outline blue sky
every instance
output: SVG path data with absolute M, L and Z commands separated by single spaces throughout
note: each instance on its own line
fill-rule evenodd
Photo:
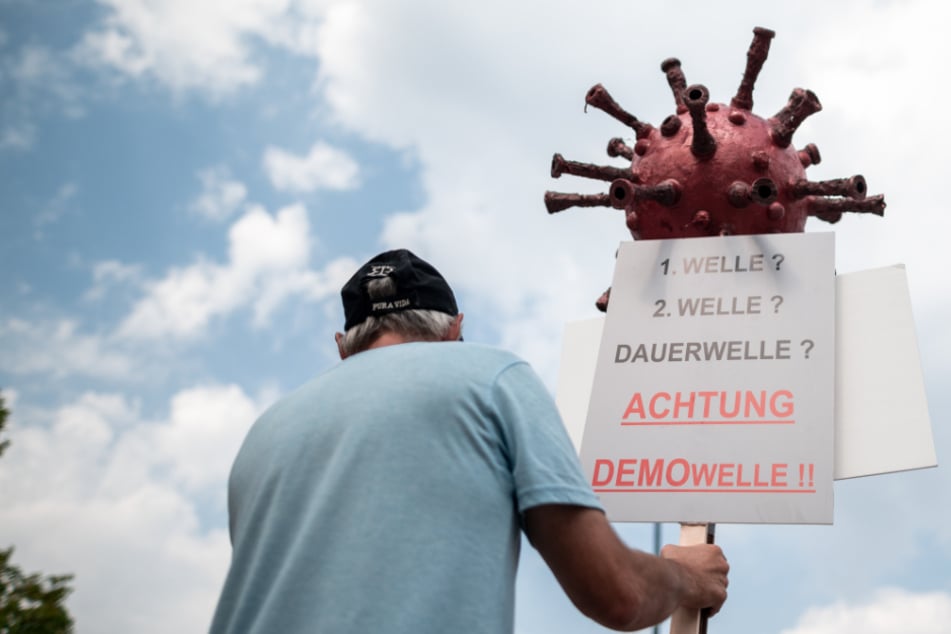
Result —
M 887 217 L 850 217 L 835 225 L 837 269 L 846 272 L 906 263 L 939 462 L 949 448 L 949 299 L 945 240 L 951 225 L 944 203 L 949 133 L 938 123 L 951 94 L 934 69 L 950 57 L 944 2 L 804 2 L 790 7 L 750 3 L 596 3 L 484 2 L 475 7 L 408 0 L 399 3 L 350 0 L 125 0 L 36 2 L 0 0 L 0 377 L 13 445 L 0 462 L 0 545 L 15 543 L 17 563 L 28 569 L 77 574 L 70 604 L 81 633 L 200 632 L 206 628 L 229 560 L 224 489 L 230 462 L 248 426 L 267 404 L 336 361 L 333 335 L 342 322 L 337 290 L 359 262 L 386 247 L 407 246 L 434 262 L 456 286 L 466 315 L 467 339 L 507 347 L 527 358 L 555 389 L 564 322 L 594 316 L 593 301 L 609 283 L 616 244 L 628 237 L 620 214 L 595 208 L 548 216 L 541 201 L 545 189 L 600 191 L 600 185 L 549 178 L 551 155 L 603 164 L 605 142 L 627 131 L 600 111 L 583 112 L 583 94 L 600 81 L 638 118 L 657 124 L 673 110 L 660 60 L 679 56 L 689 81 L 706 84 L 714 101 L 727 102 L 738 85 L 754 25 L 778 32 L 756 87 L 754 113 L 775 114 L 796 85 L 816 91 L 824 107 L 796 133 L 796 146 L 815 141 L 823 161 L 808 170 L 814 180 L 864 174 L 872 192 L 886 194 Z M 941 468 L 837 482 L 834 526 L 720 526 L 718 536 L 733 566 L 730 601 L 710 629 L 735 633 L 946 632 L 951 614 L 951 480 Z M 527 544 L 520 573 L 517 625 L 521 633 L 602 631 L 575 612 Z M 651 548 L 650 525 L 617 527 L 633 547 Z M 664 540 L 677 540 L 677 527 L 667 525 Z M 808 231 L 832 228 L 811 219 Z

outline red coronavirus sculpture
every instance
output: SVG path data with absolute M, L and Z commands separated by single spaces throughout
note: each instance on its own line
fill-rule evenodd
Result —
M 797 151 L 792 145 L 792 136 L 805 119 L 822 108 L 814 92 L 795 88 L 785 107 L 766 120 L 752 113 L 754 83 L 765 61 L 774 32 L 763 28 L 755 28 L 742 81 L 729 105 L 709 101 L 709 90 L 701 84 L 687 85 L 679 60 L 670 57 L 661 65 L 674 96 L 677 112 L 667 117 L 658 128 L 641 121 L 620 107 L 601 84 L 595 85 L 586 95 L 586 104 L 602 110 L 633 129 L 636 141 L 631 148 L 620 137 L 609 140 L 607 155 L 631 160 L 626 168 L 568 161 L 559 154 L 554 155 L 550 174 L 555 178 L 568 174 L 611 182 L 607 193 L 591 195 L 545 192 L 545 204 L 550 214 L 574 207 L 611 207 L 625 210 L 626 223 L 634 240 L 803 231 L 808 215 L 834 224 L 846 211 L 884 215 L 884 196 L 866 196 L 866 182 L 862 176 L 816 182 L 806 179 L 805 168 L 820 162 L 820 153 L 813 143 Z M 603 311 L 607 304 L 607 293 L 596 303 Z

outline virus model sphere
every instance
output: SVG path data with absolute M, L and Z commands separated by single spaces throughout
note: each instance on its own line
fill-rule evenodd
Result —
M 551 167 L 552 178 L 567 174 L 610 182 L 608 193 L 588 195 L 546 191 L 545 202 L 549 214 L 573 207 L 611 207 L 625 210 L 626 225 L 634 239 L 659 239 L 725 235 L 803 232 L 808 215 L 835 224 L 845 211 L 884 215 L 885 204 L 883 195 L 869 196 L 863 175 L 817 182 L 806 179 L 805 168 L 820 162 L 819 149 L 812 143 L 797 151 L 792 145 L 793 134 L 806 118 L 822 108 L 813 91 L 795 88 L 784 108 L 766 120 L 752 113 L 754 83 L 766 59 L 774 31 L 757 27 L 747 55 L 747 65 L 739 87 L 729 105 L 711 102 L 708 89 L 701 84 L 687 85 L 680 61 L 672 57 L 660 64 L 675 98 L 676 113 L 667 117 L 658 129 L 623 110 L 600 83 L 588 90 L 585 103 L 605 112 L 635 131 L 633 148 L 619 138 L 610 139 L 606 154 L 631 160 L 627 168 L 569 161 L 555 153 Z M 608 303 L 606 294 L 596 303 L 603 311 Z

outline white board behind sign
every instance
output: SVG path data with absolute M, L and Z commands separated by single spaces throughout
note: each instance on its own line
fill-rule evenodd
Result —
M 936 457 L 905 269 L 902 265 L 841 275 L 837 279 L 837 309 L 836 432 L 835 477 L 841 479 L 936 466 Z

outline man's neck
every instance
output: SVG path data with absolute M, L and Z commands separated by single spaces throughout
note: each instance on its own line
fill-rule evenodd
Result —
M 368 350 L 378 348 L 405 343 L 408 341 L 402 335 L 388 331 L 385 331 L 367 348 Z

